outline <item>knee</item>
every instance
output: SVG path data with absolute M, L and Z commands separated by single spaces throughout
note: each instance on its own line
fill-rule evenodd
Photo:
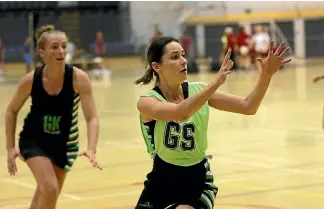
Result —
M 175 208 L 177 209 L 194 209 L 192 206 L 188 205 L 180 205 Z
M 44 195 L 48 195 L 53 197 L 57 197 L 59 193 L 60 187 L 59 189 L 59 185 L 57 181 L 58 180 L 54 180 L 55 179 L 51 180 L 48 180 L 43 183 L 39 185 L 38 184 L 39 192 Z
M 37 207 L 40 195 L 40 190 L 38 186 L 36 190 L 36 191 L 32 200 L 31 205 L 29 209 L 36 209 Z

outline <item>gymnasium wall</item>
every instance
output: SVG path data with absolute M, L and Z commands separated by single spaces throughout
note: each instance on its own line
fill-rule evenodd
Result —
M 28 34 L 28 13 L 23 12 L 21 13 L 4 13 L 0 14 L 0 37 L 2 40 L 5 47 L 5 62 L 19 62 L 23 61 L 23 48 L 24 42 Z M 59 18 L 59 14 L 54 12 L 44 12 L 40 14 L 41 16 L 39 24 L 41 25 L 46 24 L 54 24 L 58 23 Z M 60 26 L 57 27 L 60 28 Z
M 154 25 L 158 23 L 160 29 L 165 35 L 178 36 L 176 24 L 176 20 L 181 14 L 171 9 L 170 8 L 171 3 L 161 2 L 156 1 L 152 2 L 130 1 L 130 14 L 131 26 L 134 37 L 135 36 L 143 43 L 147 43 L 147 39 L 148 40 L 153 36 L 154 30 Z
M 324 2 L 318 1 L 319 2 L 311 1 L 256 1 L 224 1 L 220 2 L 202 2 L 201 5 L 210 5 L 210 4 L 214 5 L 214 10 L 200 10 L 199 13 L 196 13 L 196 16 L 212 15 L 221 15 L 215 12 L 215 10 L 221 10 L 219 9 L 225 10 L 225 13 L 229 15 L 245 13 L 248 10 L 253 13 L 281 11 L 293 11 L 297 10 L 318 9 L 324 9 Z
M 190 29 L 191 35 L 196 43 L 201 43 L 195 47 L 201 50 L 196 50 L 198 57 L 210 57 L 214 59 L 219 58 L 221 44 L 219 39 L 223 33 L 226 26 L 232 26 L 236 33 L 239 26 L 244 25 L 250 33 L 253 25 L 259 23 L 271 26 L 272 22 L 277 27 L 272 37 L 288 42 L 294 53 L 297 57 L 304 58 L 324 57 L 324 51 L 321 46 L 324 44 L 324 8 L 324 2 L 279 2 L 248 2 L 241 3 L 239 2 L 225 2 L 222 6 L 227 8 L 227 15 L 211 14 L 204 10 L 186 19 L 186 24 Z M 251 8 L 250 13 L 245 13 L 246 8 Z
M 193 49 L 195 57 L 206 57 L 219 58 L 220 38 L 226 26 L 231 25 L 236 32 L 241 23 L 249 27 L 256 23 L 269 24 L 273 19 L 289 43 L 299 57 L 324 57 L 324 51 L 324 28 L 324 6 L 324 2 L 231 2 L 220 1 L 218 2 L 184 2 L 185 7 L 193 8 L 192 16 L 185 19 L 186 28 L 193 40 Z M 182 14 L 179 9 L 183 2 L 143 2 L 134 1 L 120 3 L 118 11 L 109 10 L 85 11 L 80 11 L 80 17 L 78 21 L 80 40 L 80 47 L 92 54 L 96 31 L 103 31 L 106 42 L 108 57 L 115 57 L 139 55 L 144 52 L 139 51 L 139 47 L 147 45 L 154 32 L 154 27 L 157 23 L 164 35 L 179 37 L 181 32 L 177 22 Z M 23 12 L 9 13 L 3 11 L 0 15 L 0 35 L 6 48 L 6 62 L 18 62 L 23 61 L 23 44 L 28 33 L 27 13 Z M 48 24 L 55 24 L 57 28 L 62 29 L 62 13 L 53 11 L 40 12 L 39 25 Z M 211 11 L 198 8 L 207 8 L 211 3 L 215 6 Z M 249 14 L 244 13 L 248 7 L 252 12 Z
M 182 6 L 190 8 L 195 8 L 193 13 L 195 17 L 204 16 L 220 16 L 238 14 L 244 13 L 248 8 L 252 12 L 262 13 L 260 12 L 275 12 L 279 11 L 283 12 L 290 11 L 295 11 L 299 9 L 324 9 L 324 2 L 302 2 L 282 1 L 278 2 L 264 1 L 260 2 L 256 1 L 227 1 L 205 2 L 180 2 L 176 1 L 170 2 L 144 2 L 132 1 L 130 4 L 130 17 L 133 34 L 145 40 L 149 39 L 153 32 L 154 24 L 158 23 L 162 31 L 167 35 L 177 36 L 178 34 L 176 20 L 180 17 L 181 13 L 175 8 Z M 214 5 L 213 9 L 205 9 L 210 5 Z
M 39 12 L 39 20 L 36 27 L 47 24 L 54 24 L 57 29 L 62 29 L 69 35 L 69 31 L 66 29 L 77 30 L 78 36 L 80 37 L 80 41 L 77 45 L 88 53 L 92 54 L 94 51 L 94 43 L 97 30 L 103 32 L 107 50 L 107 56 L 111 57 L 130 56 L 137 55 L 136 46 L 131 41 L 131 35 L 129 11 L 129 4 L 123 4 L 118 11 L 111 9 L 106 9 L 90 10 L 76 11 L 80 14 L 78 20 L 64 28 L 65 20 L 62 18 L 64 13 L 71 11 L 47 11 Z M 28 12 L 0 12 L 0 37 L 2 40 L 5 47 L 5 62 L 23 62 L 23 55 L 24 51 L 23 47 L 25 39 L 28 35 Z
M 134 37 L 136 36 L 140 42 L 146 44 L 154 32 L 154 26 L 157 22 L 164 35 L 171 35 L 177 37 L 181 34 L 179 26 L 176 22 L 182 14 L 176 8 L 180 5 L 192 9 L 192 16 L 186 19 L 186 26 L 190 36 L 194 39 L 193 46 L 193 50 L 196 57 L 210 57 L 215 58 L 219 57 L 220 39 L 225 27 L 231 25 L 236 32 L 240 24 L 249 26 L 248 28 L 251 32 L 251 26 L 256 23 L 269 24 L 273 19 L 293 50 L 296 50 L 298 57 L 320 57 L 324 56 L 324 50 L 318 46 L 324 45 L 324 23 L 321 17 L 324 16 L 324 2 L 301 2 L 287 1 L 273 2 L 269 1 L 265 2 L 247 1 L 242 2 L 238 1 L 219 1 L 217 2 L 172 2 L 172 6 L 170 2 L 130 2 L 130 9 L 131 25 Z M 299 19 L 302 18 L 302 25 Z M 213 5 L 212 9 L 208 6 Z M 302 33 L 302 36 L 296 37 Z M 247 14 L 248 9 L 250 13 Z

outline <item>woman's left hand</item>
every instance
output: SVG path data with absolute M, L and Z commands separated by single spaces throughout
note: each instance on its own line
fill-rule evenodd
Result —
M 94 167 L 99 168 L 97 169 L 103 170 L 101 166 L 99 164 L 96 158 L 96 152 L 92 150 L 88 149 L 85 151 L 84 151 L 79 154 L 80 156 L 84 156 L 88 158 L 90 162 L 93 166 Z
M 271 76 L 275 73 L 276 73 L 279 68 L 283 65 L 288 63 L 293 59 L 288 59 L 284 60 L 284 57 L 286 53 L 289 49 L 289 47 L 284 48 L 285 44 L 286 43 L 282 42 L 281 43 L 275 52 L 273 54 L 273 46 L 274 44 L 272 40 L 270 43 L 268 54 L 268 55 L 265 59 L 257 58 L 257 62 L 258 61 L 260 65 L 262 70 L 262 74 L 265 74 Z

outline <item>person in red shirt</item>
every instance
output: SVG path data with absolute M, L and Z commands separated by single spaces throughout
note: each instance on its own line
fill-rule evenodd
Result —
M 103 34 L 102 32 L 98 32 L 96 33 L 95 48 L 95 52 L 98 57 L 103 57 L 106 53 L 106 44 L 104 39 Z
M 186 33 L 188 32 L 184 32 L 183 36 L 180 39 L 180 43 L 182 46 L 185 52 L 185 54 L 189 56 L 190 52 L 191 52 L 190 50 L 192 45 L 192 41 L 191 37 Z
M 5 63 L 4 65 L 5 59 L 5 48 L 3 43 L 0 37 L 0 80 L 4 79 L 3 78 L 2 76 L 4 73 L 3 69 L 5 68 Z
M 0 39 L 0 64 L 3 64 L 4 62 L 4 48 L 1 38 Z
M 238 60 L 238 64 L 241 69 L 248 69 L 250 65 L 250 50 L 249 45 L 250 37 L 246 32 L 245 28 L 241 26 L 237 35 L 237 42 L 239 55 Z
M 158 29 L 160 28 L 158 27 L 160 26 L 156 25 L 154 27 L 154 33 L 152 37 L 149 41 L 148 45 L 146 45 L 146 49 L 143 52 L 142 60 L 145 64 L 147 62 L 146 57 L 146 52 L 149 46 L 157 39 L 162 37 L 163 35 L 162 31 Z
M 150 44 L 157 39 L 162 37 L 162 35 L 163 35 L 161 31 L 157 30 L 151 39 Z
M 161 38 L 163 35 L 162 31 L 159 29 L 159 25 L 157 24 L 155 24 L 154 27 L 154 34 L 150 41 L 149 45 L 154 41 L 159 38 Z

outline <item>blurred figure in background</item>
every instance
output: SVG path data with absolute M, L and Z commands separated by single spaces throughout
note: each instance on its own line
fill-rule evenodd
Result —
M 157 26 L 155 26 L 155 31 L 153 36 L 150 41 L 149 45 L 154 41 L 157 39 L 162 37 L 163 35 L 162 31 L 159 30 Z
M 1 37 L 0 40 L 0 68 L 3 67 L 5 55 L 5 51 L 3 43 Z
M 255 60 L 257 58 L 262 58 L 260 59 L 266 58 L 269 47 L 270 37 L 268 33 L 266 32 L 262 26 L 262 25 L 259 24 L 255 26 L 254 27 L 255 34 L 252 37 L 252 43 L 253 51 L 255 52 L 254 61 L 254 67 L 255 69 L 260 70 L 259 67 L 260 67 Z
M 24 59 L 26 66 L 26 73 L 29 73 L 31 70 L 31 66 L 32 68 L 33 61 L 32 57 L 30 53 L 32 49 L 31 48 L 32 38 L 28 36 L 25 41 L 24 44 Z
M 103 34 L 103 33 L 99 31 L 96 33 L 95 48 L 95 52 L 96 56 L 100 57 L 104 57 L 106 53 L 106 46 Z
M 75 51 L 75 44 L 71 41 L 69 40 L 67 44 L 67 53 L 65 58 L 65 62 L 67 63 L 71 63 L 74 57 Z
M 248 34 L 243 26 L 242 25 L 239 29 L 239 33 L 237 35 L 238 56 L 238 67 L 241 69 L 245 69 L 245 70 L 249 69 L 251 60 L 250 53 L 250 49 L 249 45 L 250 39 L 250 35 Z
M 224 34 L 221 38 L 222 50 L 221 54 L 221 58 L 220 63 L 222 63 L 226 53 L 230 47 L 232 50 L 231 56 L 230 58 L 234 63 L 232 70 L 233 70 L 237 69 L 236 60 L 236 56 L 237 50 L 236 43 L 237 45 L 235 36 L 233 33 L 233 28 L 231 27 L 226 27 L 224 33 Z
M 3 71 L 4 65 L 5 51 L 3 43 L 0 37 L 0 81 L 3 81 L 4 79 L 4 69 Z
M 162 37 L 163 35 L 162 31 L 160 29 L 158 24 L 155 24 L 154 27 L 153 31 L 154 29 L 153 35 L 150 41 L 150 44 L 149 45 L 155 40 Z
M 163 35 L 162 31 L 159 29 L 159 25 L 157 24 L 154 25 L 154 30 L 152 38 L 151 38 L 146 46 L 145 45 L 145 50 L 143 52 L 143 57 L 142 61 L 143 60 L 145 65 L 147 65 L 147 59 L 146 61 L 147 51 L 148 49 L 153 42 L 157 39 L 161 38 Z
M 180 43 L 182 46 L 185 52 L 185 53 L 188 57 L 190 60 L 191 56 L 190 56 L 191 54 L 192 40 L 190 36 L 188 34 L 186 30 L 181 37 L 180 39 Z

